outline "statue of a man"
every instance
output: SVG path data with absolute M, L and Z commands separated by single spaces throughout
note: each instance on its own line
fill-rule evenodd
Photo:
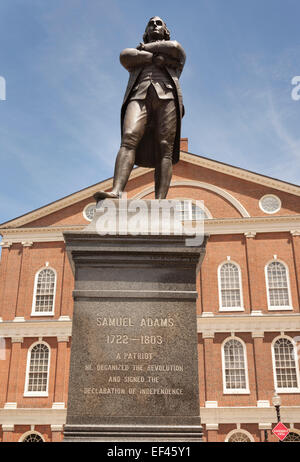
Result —
M 180 138 L 181 120 L 184 114 L 181 90 L 178 81 L 185 63 L 186 56 L 183 48 L 178 42 L 170 40 L 170 34 L 164 21 L 156 16 L 149 20 L 143 37 L 143 41 L 136 49 L 128 48 L 122 51 L 120 57 L 121 64 L 129 71 L 130 75 L 121 112 L 121 145 L 116 160 L 112 192 L 101 192 L 94 194 L 97 200 L 105 198 L 119 198 L 124 190 L 134 165 L 155 168 L 155 199 L 166 199 L 172 176 L 172 164 L 178 163 L 180 148 Z

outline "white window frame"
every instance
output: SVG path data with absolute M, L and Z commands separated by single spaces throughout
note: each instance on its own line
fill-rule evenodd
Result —
M 290 310 L 288 311 L 293 310 L 292 300 L 291 295 L 290 282 L 289 269 L 286 263 L 283 261 L 279 259 L 271 259 L 265 266 L 265 278 L 267 297 L 268 310 L 271 311 L 279 311 L 281 310 L 285 311 Z M 286 272 L 287 284 L 288 295 L 289 301 L 289 305 L 271 306 L 270 301 L 270 292 L 268 274 L 268 266 L 274 262 L 282 264 L 285 268 Z
M 246 435 L 250 440 L 250 442 L 254 442 L 255 441 L 253 436 L 247 431 L 243 429 L 235 429 L 231 431 L 226 435 L 225 442 L 229 442 L 229 439 L 236 433 L 241 433 Z
M 86 215 L 86 212 L 87 208 L 93 205 L 96 209 L 96 202 L 92 202 L 88 204 L 84 207 L 83 211 L 83 215 L 85 219 L 89 222 L 93 221 Z
M 171 200 L 182 202 L 187 201 L 191 206 L 190 212 L 190 216 L 189 218 L 185 218 L 184 221 L 193 221 L 192 218 L 192 205 L 197 206 L 196 201 L 198 200 L 185 197 L 176 197 Z M 204 220 L 213 219 L 213 217 L 211 213 L 207 207 L 202 202 L 203 207 L 200 207 L 206 215 L 206 216 L 204 219 Z
M 48 397 L 49 379 L 50 367 L 51 353 L 51 349 L 48 343 L 44 341 L 35 341 L 30 347 L 27 354 L 26 375 L 25 380 L 24 397 Z M 30 362 L 32 349 L 37 345 L 41 344 L 45 345 L 48 348 L 49 352 L 48 359 L 47 380 L 47 386 L 45 391 L 28 391 L 29 377 Z
M 36 435 L 37 435 L 42 438 L 43 442 L 45 442 L 45 439 L 42 434 L 34 430 L 30 430 L 25 433 L 20 437 L 19 442 L 23 442 L 26 437 L 33 434 Z
M 249 383 L 248 373 L 247 352 L 246 345 L 244 341 L 239 337 L 233 336 L 231 336 L 226 338 L 223 342 L 221 346 L 222 358 L 222 368 L 223 390 L 223 394 L 250 394 Z M 224 346 L 225 348 L 226 343 L 231 340 L 235 340 L 241 343 L 241 344 L 243 348 L 244 364 L 245 370 L 245 376 L 246 388 L 242 389 L 227 389 L 226 386 L 225 363 Z
M 55 313 L 55 301 L 56 297 L 57 279 L 57 274 L 56 270 L 52 267 L 48 266 L 44 266 L 37 271 L 35 275 L 34 285 L 33 298 L 31 316 L 53 316 Z M 52 311 L 42 312 L 35 311 L 36 303 L 37 286 L 39 274 L 42 271 L 46 269 L 51 270 L 54 272 L 55 276 L 54 291 L 53 298 Z
M 280 335 L 273 339 L 271 346 L 272 361 L 273 369 L 274 388 L 276 392 L 280 394 L 289 393 L 300 393 L 300 382 L 299 365 L 299 361 L 298 357 L 296 344 L 294 340 L 290 337 L 286 335 Z M 280 388 L 278 387 L 276 370 L 276 365 L 274 348 L 275 344 L 279 339 L 285 339 L 289 340 L 292 344 L 294 348 L 295 367 L 296 371 L 297 382 L 298 386 L 297 387 L 289 388 Z
M 219 305 L 219 311 L 225 312 L 240 311 L 244 311 L 243 292 L 242 283 L 241 270 L 240 265 L 236 262 L 230 259 L 230 260 L 223 261 L 218 267 L 218 272 L 217 270 L 218 278 L 218 283 Z M 236 307 L 223 307 L 222 305 L 222 301 L 221 280 L 221 269 L 224 264 L 232 264 L 236 266 L 238 270 L 240 294 L 241 305 Z
M 259 201 L 259 206 L 262 211 L 267 214 L 274 214 L 278 212 L 281 209 L 282 205 L 281 199 L 277 196 L 273 194 L 267 194 L 263 196 L 262 196 Z M 268 211 L 264 209 L 262 204 L 263 200 L 267 197 L 271 197 L 275 198 L 278 202 L 278 207 L 273 211 Z

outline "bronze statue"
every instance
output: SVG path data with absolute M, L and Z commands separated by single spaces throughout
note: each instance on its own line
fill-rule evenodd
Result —
M 164 21 L 156 16 L 149 20 L 143 37 L 143 41 L 136 49 L 128 48 L 122 51 L 120 57 L 121 64 L 129 71 L 130 75 L 121 111 L 121 145 L 116 160 L 112 192 L 97 192 L 94 197 L 98 200 L 106 198 L 119 198 L 124 190 L 134 165 L 155 168 L 155 199 L 166 199 L 172 176 L 172 165 L 179 161 L 181 119 L 184 113 L 181 90 L 178 81 L 185 63 L 185 51 L 177 41 L 170 41 L 170 33 Z

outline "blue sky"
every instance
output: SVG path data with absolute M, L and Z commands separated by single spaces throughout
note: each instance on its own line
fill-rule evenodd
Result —
M 187 59 L 181 79 L 186 114 L 183 120 L 182 137 L 189 137 L 189 152 L 201 155 L 300 185 L 300 102 L 292 99 L 292 78 L 300 74 L 299 0 L 154 0 L 2 0 L 0 4 L 0 75 L 6 79 L 6 101 L 0 101 L 0 162 L 1 167 L 0 222 L 13 218 L 112 176 L 114 164 L 120 141 L 120 109 L 129 73 L 119 64 L 119 52 L 126 47 L 136 47 L 141 40 L 148 19 L 155 14 L 165 19 L 171 33 L 171 38 L 178 40 L 185 48 Z

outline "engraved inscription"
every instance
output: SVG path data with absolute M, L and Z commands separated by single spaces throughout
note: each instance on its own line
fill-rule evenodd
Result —
M 183 387 L 166 386 L 166 377 L 172 377 L 171 384 L 180 383 L 185 371 L 184 364 L 168 364 L 163 362 L 163 356 L 160 352 L 160 348 L 167 348 L 170 337 L 170 329 L 178 327 L 174 316 L 159 317 L 143 316 L 139 318 L 128 316 L 103 316 L 97 312 L 96 319 L 96 327 L 101 329 L 99 337 L 99 349 L 105 345 L 111 345 L 112 351 L 106 349 L 106 362 L 84 364 L 84 371 L 88 374 L 101 373 L 101 387 L 95 386 L 84 386 L 81 392 L 85 395 L 156 395 L 181 396 L 185 393 Z M 148 351 L 134 351 L 131 347 L 137 344 L 141 349 L 145 348 Z M 120 348 L 128 348 L 124 352 Z M 165 333 L 168 328 L 168 335 Z

